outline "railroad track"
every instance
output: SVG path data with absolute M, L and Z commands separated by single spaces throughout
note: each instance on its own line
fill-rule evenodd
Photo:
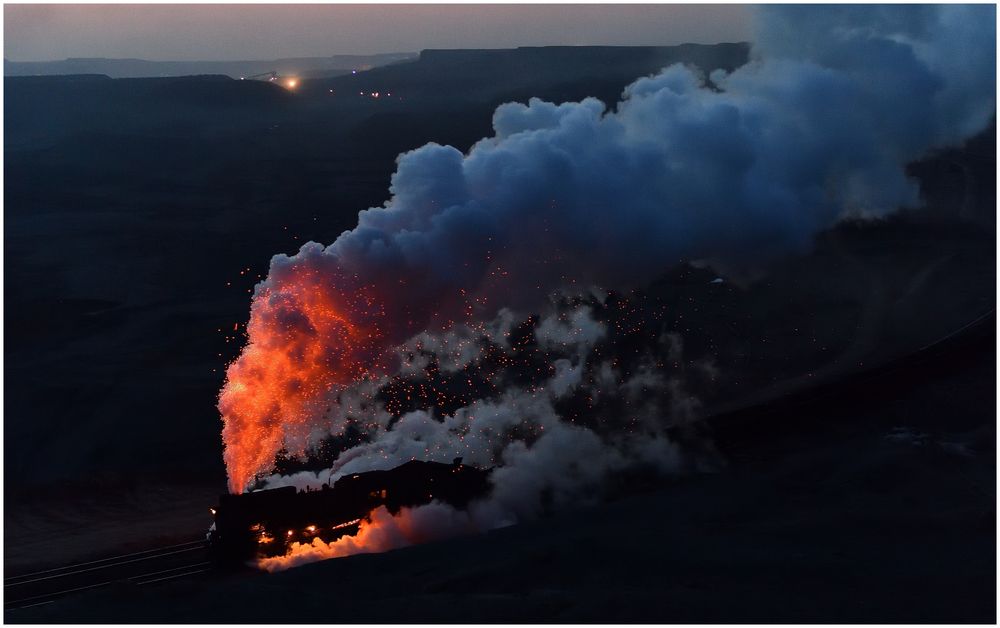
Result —
M 205 540 L 198 540 L 172 545 L 10 577 L 4 580 L 4 611 L 44 605 L 70 594 L 97 589 L 117 583 L 127 583 L 137 586 L 144 586 L 198 575 L 211 570 Z

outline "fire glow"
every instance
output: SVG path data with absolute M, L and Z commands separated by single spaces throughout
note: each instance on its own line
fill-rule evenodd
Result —
M 329 558 L 342 557 L 362 553 L 377 553 L 411 544 L 407 541 L 405 533 L 407 520 L 405 517 L 393 518 L 384 507 L 372 512 L 371 519 L 362 521 L 357 534 L 353 536 L 345 536 L 328 543 L 317 536 L 310 542 L 294 542 L 290 544 L 288 552 L 280 556 L 257 558 L 257 567 L 270 572 L 280 571 L 306 563 Z
M 257 558 L 256 566 L 269 572 L 280 571 L 310 562 L 365 553 L 378 553 L 475 531 L 476 527 L 469 517 L 435 503 L 419 508 L 403 508 L 394 516 L 383 506 L 372 512 L 367 519 L 361 519 L 357 535 L 345 536 L 328 543 L 317 536 L 310 542 L 292 542 L 287 553 L 280 556 Z M 333 529 L 358 523 L 353 520 Z
M 364 377 L 374 365 L 373 350 L 382 334 L 377 321 L 380 307 L 368 290 L 363 289 L 350 293 L 340 291 L 329 275 L 321 276 L 306 267 L 296 265 L 287 269 L 283 281 L 260 287 L 254 297 L 247 329 L 248 341 L 240 356 L 228 366 L 225 384 L 220 394 L 219 405 L 223 420 L 224 457 L 229 476 L 229 490 L 234 493 L 242 492 L 257 474 L 270 469 L 277 452 L 283 447 L 300 451 L 308 434 L 310 418 L 323 413 L 333 392 Z

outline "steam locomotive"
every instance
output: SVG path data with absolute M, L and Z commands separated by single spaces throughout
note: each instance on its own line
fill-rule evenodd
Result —
M 458 458 L 451 464 L 423 461 L 411 461 L 391 470 L 366 472 L 343 477 L 314 491 L 298 491 L 294 486 L 239 494 L 222 494 L 217 508 L 212 509 L 215 520 L 208 536 L 210 552 L 216 561 L 224 563 L 242 562 L 253 558 L 284 555 L 292 542 L 309 543 L 316 537 L 328 543 L 343 536 L 357 534 L 361 521 L 382 505 L 395 515 L 401 508 L 423 505 L 435 500 L 460 508 L 489 491 L 489 471 L 465 465 Z

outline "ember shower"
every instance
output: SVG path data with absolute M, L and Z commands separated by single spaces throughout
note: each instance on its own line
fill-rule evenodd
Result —
M 310 241 L 294 256 L 276 255 L 253 297 L 247 345 L 231 365 L 219 400 L 231 492 L 242 492 L 257 476 L 270 472 L 280 449 L 301 452 L 319 437 L 342 433 L 355 421 L 340 407 L 406 368 L 400 347 L 418 336 L 431 345 L 467 329 L 492 335 L 511 315 L 549 308 L 551 294 L 582 295 L 597 287 L 620 289 L 643 285 L 680 260 L 702 260 L 724 270 L 807 249 L 814 235 L 845 217 L 879 217 L 920 203 L 916 184 L 905 175 L 905 165 L 938 148 L 958 143 L 988 125 L 995 108 L 993 83 L 981 79 L 995 74 L 994 6 L 773 7 L 759 8 L 750 63 L 734 72 L 701 73 L 678 65 L 633 82 L 611 112 L 597 99 L 558 105 L 537 100 L 501 105 L 493 115 L 494 136 L 477 142 L 466 155 L 453 147 L 430 144 L 400 156 L 386 205 L 360 212 L 358 226 L 327 246 Z M 498 470 L 544 455 L 606 460 L 592 471 L 618 468 L 602 450 L 625 451 L 581 427 L 565 425 L 553 411 L 551 399 L 559 395 L 558 368 L 541 392 L 512 387 L 489 400 L 477 400 L 429 428 L 439 442 L 458 433 L 465 437 L 479 420 L 509 412 L 540 417 L 536 423 L 574 444 L 563 448 L 543 439 L 509 445 Z M 590 308 L 582 306 L 551 319 L 552 330 L 574 316 L 578 327 L 568 326 L 570 352 L 589 350 L 593 341 L 572 335 L 590 320 Z M 392 440 L 411 421 L 369 421 L 375 442 Z M 386 454 L 370 443 L 345 453 L 334 469 Z M 672 455 L 669 442 L 641 456 Z M 580 365 L 566 354 L 563 375 Z

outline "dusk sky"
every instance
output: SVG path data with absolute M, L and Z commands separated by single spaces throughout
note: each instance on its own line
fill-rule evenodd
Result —
M 16 61 L 37 61 L 79 57 L 140 58 L 152 60 L 233 60 L 418 51 L 425 48 L 496 48 L 545 45 L 669 45 L 690 42 L 709 43 L 747 40 L 749 32 L 749 10 L 739 5 L 299 5 L 124 5 L 5 5 L 4 10 L 4 57 Z

